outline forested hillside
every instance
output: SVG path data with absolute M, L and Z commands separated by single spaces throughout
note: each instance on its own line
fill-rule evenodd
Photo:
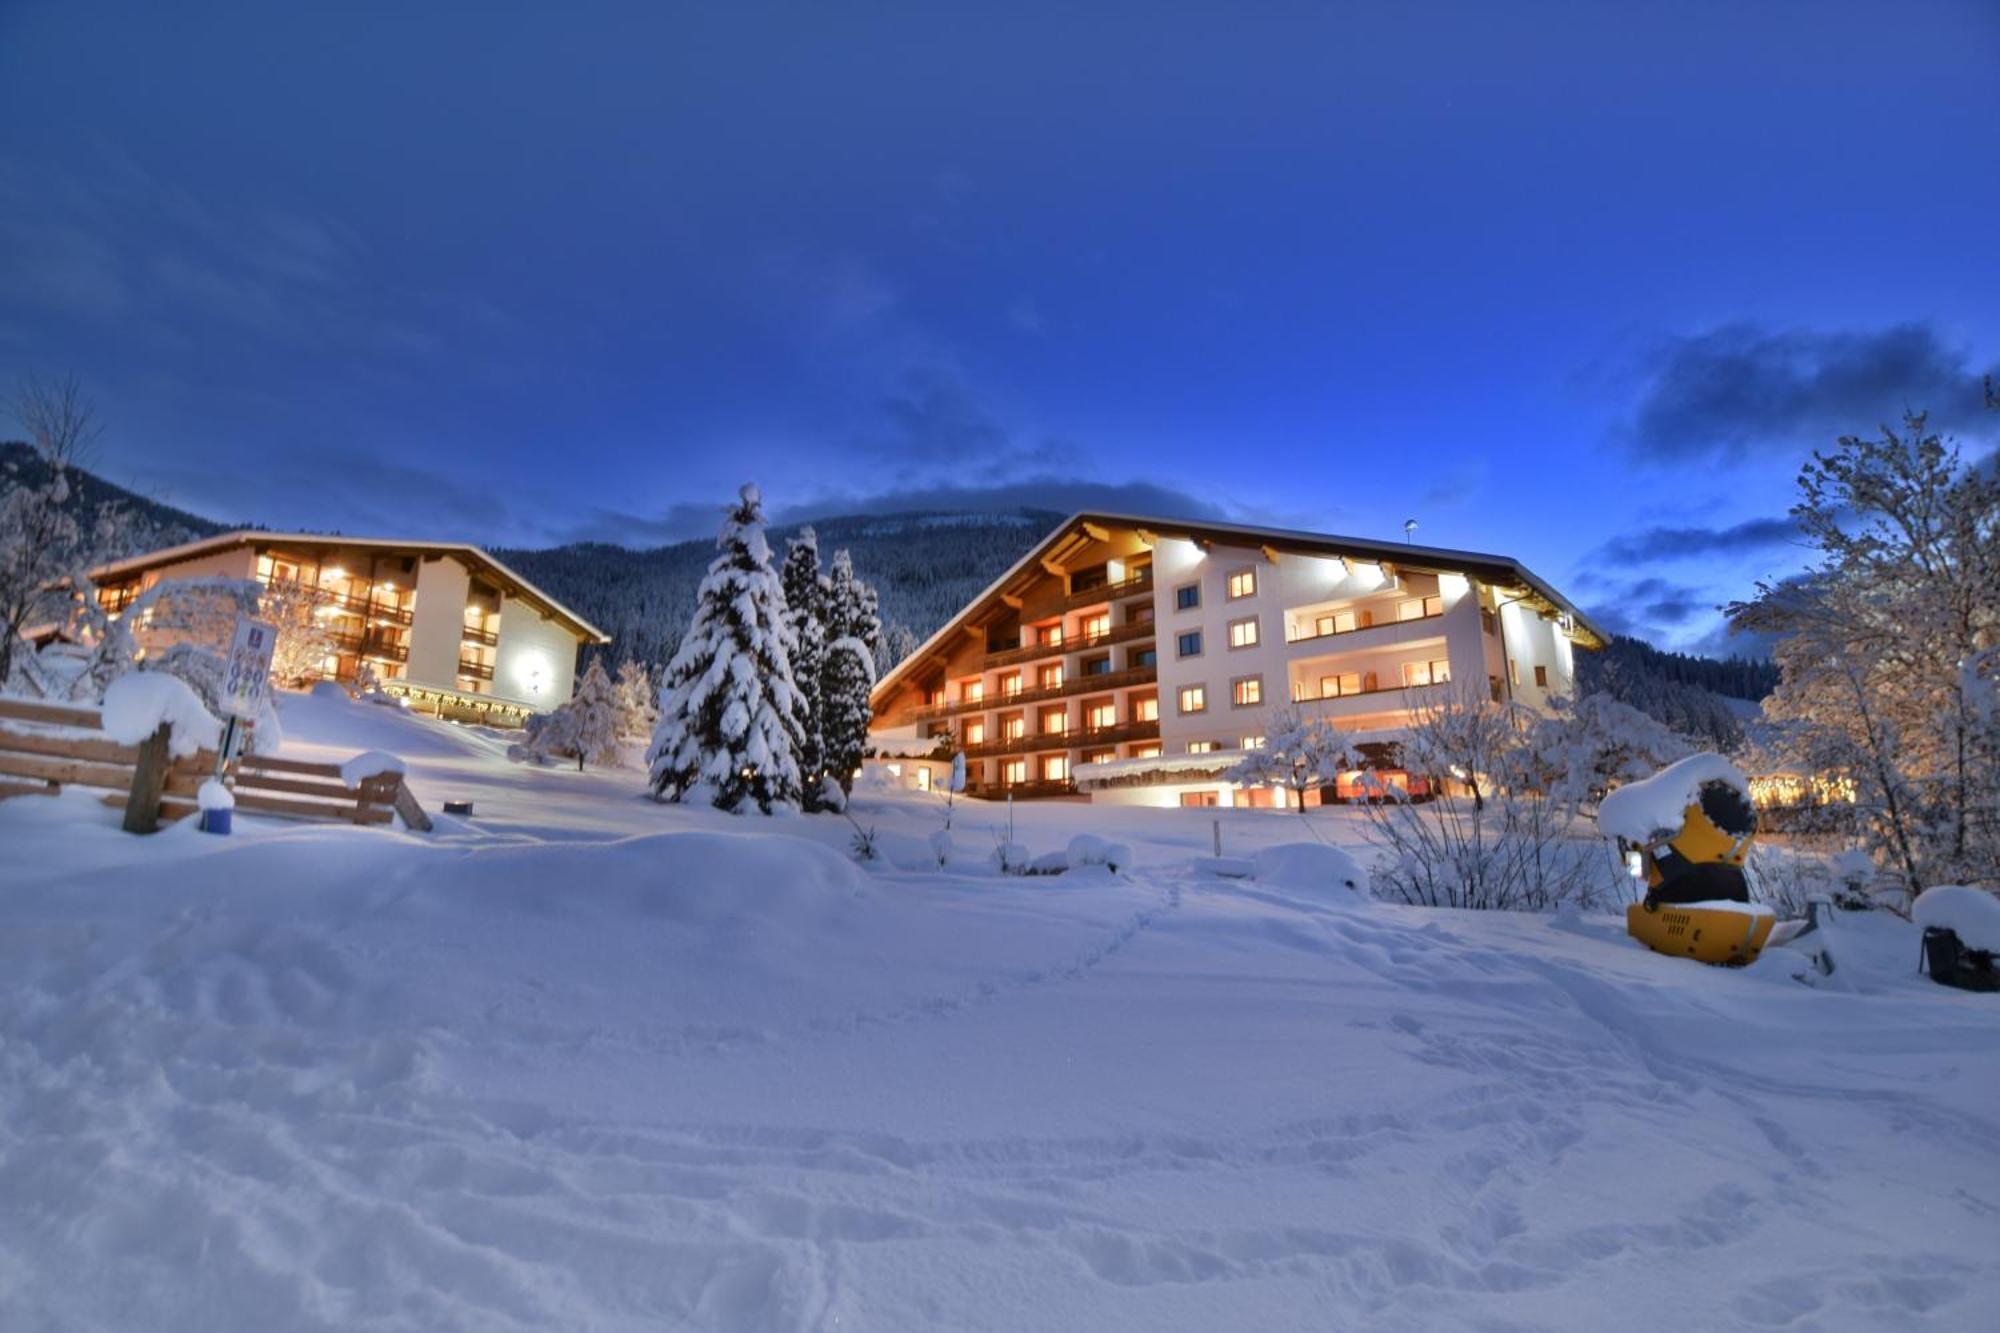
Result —
M 120 558 L 187 542 L 228 530 L 232 527 L 156 501 L 103 479 L 82 468 L 70 468 L 70 508 L 79 515 L 94 514 L 105 505 L 115 506 L 124 518 L 114 532 L 114 549 L 105 553 L 106 558 Z M 28 444 L 17 441 L 0 441 L 0 495 L 16 486 L 38 487 L 47 480 L 47 468 L 40 455 Z
M 1772 662 L 1738 657 L 1717 660 L 1664 651 L 1635 638 L 1617 635 L 1603 651 L 1577 653 L 1577 681 L 1581 693 L 1604 693 L 1634 707 L 1684 735 L 1726 751 L 1733 751 L 1743 742 L 1742 707 L 1729 701 L 1760 701 L 1776 687 L 1779 669 Z
M 825 518 L 814 522 L 823 556 L 848 549 L 858 575 L 879 591 L 885 659 L 892 662 L 911 650 L 1035 544 L 1064 516 L 1052 512 L 1026 510 L 999 514 L 923 513 Z M 671 656 L 692 610 L 696 586 L 714 554 L 714 541 L 703 539 L 643 551 L 602 544 L 578 544 L 542 550 L 495 550 L 499 558 L 614 636 L 609 652 L 615 662 L 627 656 L 656 667 Z M 773 553 L 782 557 L 783 544 L 797 526 L 771 529 Z

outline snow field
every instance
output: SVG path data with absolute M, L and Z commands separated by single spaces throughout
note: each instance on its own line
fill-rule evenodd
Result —
M 739 818 L 637 800 L 643 774 L 509 766 L 505 737 L 321 696 L 284 699 L 288 754 L 340 762 L 369 749 L 400 756 L 426 808 L 471 795 L 480 814 L 422 835 L 238 818 L 238 837 L 208 838 L 184 822 L 148 841 L 116 834 L 114 813 L 84 798 L 0 802 L 0 1299 L 10 1328 L 362 1329 L 1985 1328 L 2000 1284 L 2000 1006 L 1916 977 L 1917 931 L 1885 917 L 1840 915 L 1827 929 L 1840 969 L 1808 987 L 1790 949 L 1730 973 L 1646 953 L 1612 916 L 1461 914 L 1380 905 L 1320 884 L 1342 853 L 1299 843 L 1299 816 L 1221 811 L 1229 879 L 1207 871 L 1213 813 L 1017 805 L 1015 841 L 1037 857 L 1088 836 L 1128 847 L 1134 866 L 1022 878 L 991 869 L 993 807 L 960 802 L 949 869 L 925 863 L 941 802 L 865 797 L 855 813 L 911 855 L 859 868 L 839 817 Z M 1329 812 L 1312 825 L 1365 864 L 1356 826 Z

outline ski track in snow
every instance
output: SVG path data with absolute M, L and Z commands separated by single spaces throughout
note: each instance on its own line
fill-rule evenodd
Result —
M 31 904 L 7 919 L 0 1012 L 0 1306 L 7 1329 L 1081 1328 L 1986 1328 L 2000 1283 L 2000 1126 L 1988 1100 L 1938 1095 L 1991 1061 L 1991 1046 L 1901 1086 L 1859 1046 L 1814 1062 L 1760 1049 L 1781 1027 L 1701 1042 L 1680 1027 L 1738 1035 L 1746 976 L 1723 975 L 1735 1008 L 1707 998 L 1686 967 L 1524 922 L 1333 905 L 1304 894 L 1154 865 L 1077 890 L 1089 919 L 1032 918 L 1036 954 L 1004 953 L 961 982 L 946 967 L 853 989 L 863 1002 L 778 1010 L 738 1022 L 698 1016 L 624 1033 L 563 1016 L 560 976 L 527 975 L 467 1025 L 396 1021 L 411 992 L 400 940 L 429 908 L 401 871 L 369 871 L 339 914 L 286 921 L 201 892 L 166 894 L 144 927 Z M 1044 1071 L 1017 1132 L 913 1110 L 954 1049 L 1027 1059 L 1070 1029 L 1099 1027 L 1159 1046 L 1104 1075 L 1147 1106 L 1159 1065 L 1186 1057 L 1187 1115 L 1119 1113 L 1095 1099 L 1090 1068 Z M 1355 1049 L 1368 1082 L 1339 1081 L 1204 1102 L 1203 1083 L 1235 1053 L 1210 1041 L 1206 998 L 1268 1012 L 1333 1063 Z M 644 1089 L 604 1114 L 477 1082 L 474 1069 L 535 1061 L 543 1050 L 658 1080 L 659 1113 Z M 1853 1158 L 1884 1139 L 1920 1142 L 1935 1177 L 1902 1188 Z M 893 1128 L 860 1126 L 838 1072 L 895 1080 Z M 1764 983 L 1773 1006 L 1828 1001 L 1851 1018 L 1859 1001 Z M 999 922 L 975 900 L 958 929 Z M 1983 1011 L 1948 1011 L 1973 1032 Z

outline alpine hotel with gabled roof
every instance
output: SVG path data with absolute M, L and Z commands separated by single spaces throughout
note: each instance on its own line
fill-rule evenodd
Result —
M 232 532 L 103 566 L 90 572 L 104 609 L 116 614 L 148 588 L 164 580 L 221 576 L 312 588 L 332 646 L 320 669 L 324 678 L 352 684 L 367 666 L 384 692 L 439 716 L 514 726 L 571 698 L 579 647 L 610 642 L 607 635 L 486 552 L 468 544 L 245 531 Z M 134 631 L 142 647 L 148 644 L 143 624 Z
M 938 747 L 964 750 L 968 791 L 975 796 L 1067 796 L 1158 805 L 1275 805 L 1288 799 L 1282 789 L 1238 787 L 1221 776 L 1262 739 L 1272 708 L 1291 702 L 1338 724 L 1394 783 L 1410 782 L 1395 766 L 1395 742 L 1426 686 L 1472 684 L 1493 698 L 1542 707 L 1553 695 L 1574 693 L 1573 653 L 1603 647 L 1607 637 L 1553 588 L 1509 557 L 1220 523 L 1083 513 L 1069 519 L 884 678 L 874 690 L 871 740 L 882 756 L 922 755 Z M 934 776 L 922 761 L 902 762 L 884 761 L 908 785 L 927 787 Z M 1353 794 L 1345 778 L 1328 797 Z

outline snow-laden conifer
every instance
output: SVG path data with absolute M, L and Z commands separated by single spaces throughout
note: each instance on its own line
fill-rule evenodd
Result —
M 787 610 L 787 622 L 793 634 L 793 679 L 802 698 L 801 737 L 797 755 L 803 807 L 809 811 L 824 809 L 826 768 L 823 741 L 822 677 L 827 639 L 824 621 L 829 582 L 821 572 L 816 532 L 808 525 L 789 541 L 781 572 Z
M 693 620 L 664 676 L 659 720 L 648 755 L 652 790 L 658 799 L 680 801 L 700 794 L 722 810 L 737 811 L 750 801 L 761 811 L 798 807 L 802 790 L 796 756 L 802 734 L 802 701 L 793 681 L 790 632 L 781 580 L 772 565 L 759 492 L 755 484 L 744 485 L 717 538 L 719 553 L 699 587 Z
M 826 770 L 844 796 L 851 791 L 853 779 L 862 759 L 871 715 L 870 696 L 874 683 L 874 659 L 866 644 L 856 636 L 844 636 L 828 644 L 823 678 L 822 742 L 824 746 Z

